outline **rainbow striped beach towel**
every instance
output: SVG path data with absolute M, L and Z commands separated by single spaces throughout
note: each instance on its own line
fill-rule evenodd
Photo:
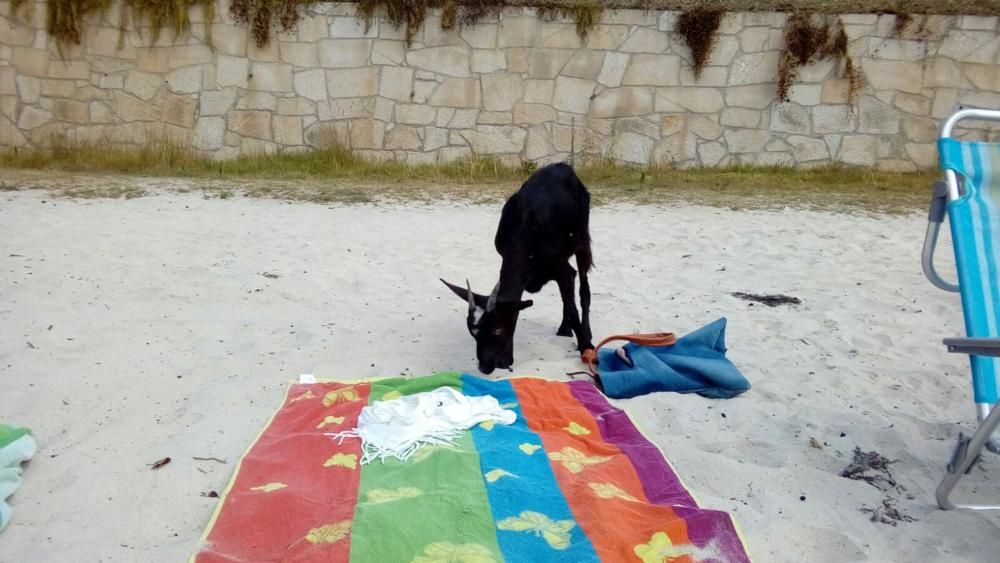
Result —
M 660 451 L 638 431 L 624 412 L 611 406 L 593 385 L 582 380 L 566 383 L 534 378 L 487 380 L 455 372 L 425 377 L 291 385 L 283 403 L 240 462 L 192 559 L 194 563 L 216 563 L 241 561 L 415 563 L 528 561 L 551 562 L 743 562 L 751 560 L 729 514 L 699 508 Z M 490 395 L 518 415 L 513 425 L 483 423 L 463 433 L 452 446 L 424 446 L 405 463 L 394 459 L 362 465 L 360 440 L 334 441 L 328 434 L 354 427 L 362 407 L 374 401 L 433 390 L 447 385 L 470 397 Z

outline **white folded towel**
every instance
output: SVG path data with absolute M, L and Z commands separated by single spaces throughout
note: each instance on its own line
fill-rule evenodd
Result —
M 342 441 L 346 438 L 360 438 L 362 442 L 362 464 L 391 457 L 405 461 L 425 444 L 452 445 L 461 432 L 481 422 L 490 421 L 506 425 L 512 424 L 516 419 L 515 412 L 501 408 L 498 401 L 492 396 L 469 397 L 450 387 L 442 387 L 432 391 L 415 394 L 385 401 L 378 401 L 361 409 L 356 429 L 329 435 Z

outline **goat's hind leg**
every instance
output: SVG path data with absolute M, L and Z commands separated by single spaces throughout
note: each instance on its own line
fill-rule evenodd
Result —
M 557 281 L 563 303 L 563 320 L 556 335 L 565 336 L 572 336 L 575 334 L 579 342 L 582 336 L 582 328 L 578 311 L 575 304 L 574 287 L 576 272 L 569 264 L 565 264 L 558 274 Z

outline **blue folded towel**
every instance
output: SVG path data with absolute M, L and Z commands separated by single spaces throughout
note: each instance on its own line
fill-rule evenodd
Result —
M 602 348 L 598 353 L 600 379 L 604 393 L 611 398 L 627 398 L 658 391 L 671 391 L 681 393 L 694 393 L 711 398 L 731 398 L 750 389 L 750 383 L 726 357 L 725 336 L 726 319 L 722 318 L 681 338 L 672 346 L 652 347 L 628 343 L 624 347 L 628 362 L 618 355 L 615 350 Z

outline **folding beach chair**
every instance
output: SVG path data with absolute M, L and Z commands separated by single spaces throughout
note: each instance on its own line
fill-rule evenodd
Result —
M 946 181 L 935 183 L 922 259 L 924 272 L 933 285 L 945 290 L 960 293 L 966 329 L 966 338 L 947 338 L 943 341 L 949 352 L 970 355 L 973 389 L 979 423 L 977 431 L 970 437 L 960 434 L 957 446 L 947 467 L 947 474 L 938 487 L 936 497 L 940 508 L 1000 509 L 1000 505 L 955 505 L 948 497 L 962 476 L 968 473 L 978 460 L 984 449 L 1000 454 L 1000 438 L 994 434 L 1000 424 L 1000 408 L 996 408 L 1000 381 L 1000 143 L 964 142 L 951 137 L 954 126 L 961 120 L 1000 121 L 1000 110 L 963 109 L 950 116 L 941 129 L 938 143 L 940 162 Z M 940 226 L 946 213 L 950 222 L 959 283 L 952 284 L 942 279 L 934 268 L 933 255 Z

